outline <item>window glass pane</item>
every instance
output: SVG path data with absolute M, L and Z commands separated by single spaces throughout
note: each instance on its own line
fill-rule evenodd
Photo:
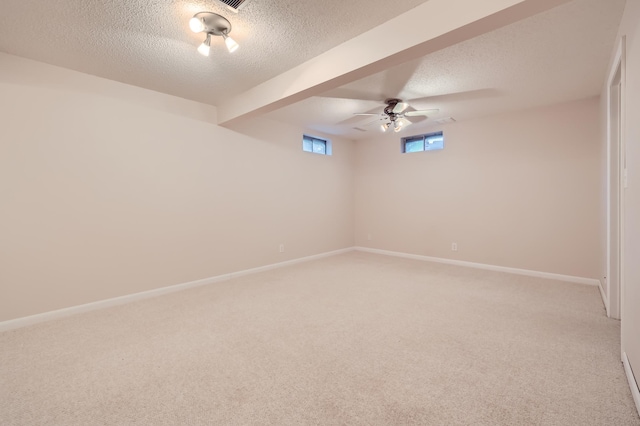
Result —
M 412 140 L 414 141 L 407 140 L 405 143 L 405 152 L 407 153 L 423 151 L 424 149 L 423 143 L 422 139 L 418 140 Z
M 324 141 L 317 140 L 313 140 L 313 151 L 314 153 L 325 154 L 326 152 L 326 146 Z
M 313 152 L 313 145 L 312 140 L 308 139 L 309 138 L 304 138 L 303 141 L 303 151 L 312 152 Z
M 430 136 L 426 137 L 425 150 L 434 150 L 443 149 L 444 145 L 444 140 L 442 135 L 432 135 L 434 136 Z

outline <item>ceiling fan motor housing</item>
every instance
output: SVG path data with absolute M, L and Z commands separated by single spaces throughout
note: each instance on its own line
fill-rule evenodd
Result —
M 384 109 L 384 113 L 388 115 L 391 121 L 395 121 L 397 114 L 393 112 L 393 111 L 398 103 L 403 102 L 399 99 L 395 98 L 390 98 L 385 100 L 385 102 L 387 105 Z

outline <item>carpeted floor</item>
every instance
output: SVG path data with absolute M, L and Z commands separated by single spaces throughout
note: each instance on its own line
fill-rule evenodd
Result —
M 0 334 L 0 425 L 509 425 L 640 425 L 620 360 L 619 322 L 606 318 L 597 287 L 354 252 L 112 308 L 96 311 Z

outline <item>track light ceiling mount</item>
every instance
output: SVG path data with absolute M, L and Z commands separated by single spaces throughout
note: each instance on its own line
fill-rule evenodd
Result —
M 218 14 L 211 12 L 198 12 L 189 20 L 189 25 L 192 31 L 196 33 L 205 33 L 207 36 L 205 40 L 198 50 L 198 51 L 208 57 L 211 40 L 211 36 L 220 36 L 224 38 L 226 46 L 230 52 L 234 52 L 240 46 L 228 35 L 231 31 L 231 23 L 224 17 Z
M 231 23 L 224 17 L 218 14 L 210 12 L 199 12 L 194 15 L 190 22 L 191 29 L 195 32 L 203 32 L 214 35 L 221 36 L 224 34 L 228 34 L 231 30 Z

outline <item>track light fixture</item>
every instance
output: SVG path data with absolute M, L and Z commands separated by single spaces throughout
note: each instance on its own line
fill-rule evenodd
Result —
M 225 18 L 218 14 L 210 12 L 199 12 L 192 17 L 189 22 L 190 29 L 195 33 L 206 32 L 206 37 L 202 44 L 197 48 L 198 52 L 205 56 L 209 56 L 211 41 L 211 36 L 220 36 L 224 38 L 228 51 L 233 52 L 237 50 L 240 45 L 228 35 L 231 31 L 231 23 Z

